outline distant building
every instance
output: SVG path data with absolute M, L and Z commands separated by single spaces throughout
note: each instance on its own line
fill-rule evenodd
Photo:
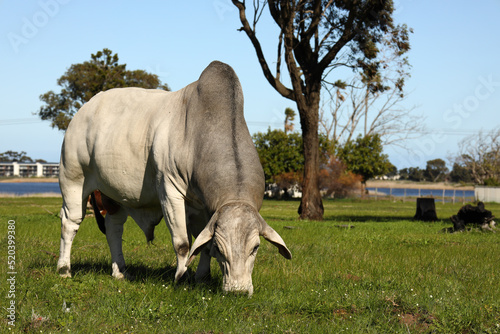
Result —
M 393 181 L 401 179 L 401 176 L 399 175 L 383 175 L 381 176 L 377 176 L 373 178 L 376 180 L 393 180 Z
M 5 162 L 1 162 L 0 165 L 0 177 L 59 177 L 59 163 L 38 163 L 40 162 L 31 163 Z

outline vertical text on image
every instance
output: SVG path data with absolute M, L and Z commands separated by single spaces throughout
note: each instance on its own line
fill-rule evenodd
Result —
M 6 296 L 9 301 L 6 309 L 7 313 L 8 325 L 14 327 L 16 318 L 16 277 L 17 273 L 16 268 L 16 222 L 13 220 L 9 220 L 7 228 L 7 280 L 6 278 L 8 290 Z

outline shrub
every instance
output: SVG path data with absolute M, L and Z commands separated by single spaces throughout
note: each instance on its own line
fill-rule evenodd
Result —
M 497 187 L 500 186 L 500 183 L 498 179 L 494 177 L 490 177 L 484 180 L 484 185 L 487 186 Z
M 335 157 L 331 157 L 326 165 L 320 171 L 320 189 L 325 190 L 326 192 L 325 196 L 331 196 L 335 198 L 344 198 L 352 196 L 354 192 L 360 190 L 360 184 L 363 177 L 347 170 L 345 164 Z

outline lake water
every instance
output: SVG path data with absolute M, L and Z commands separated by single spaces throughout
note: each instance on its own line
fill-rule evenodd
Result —
M 47 193 L 53 193 L 60 194 L 59 184 L 56 182 L 27 182 L 25 183 L 0 183 L 0 193 L 20 195 Z M 443 189 L 426 189 L 378 188 L 368 187 L 367 189 L 373 194 L 377 192 L 378 195 L 382 195 L 400 197 L 417 197 L 422 196 L 427 197 L 431 196 L 438 199 L 443 197 Z M 444 197 L 451 198 L 454 196 L 457 198 L 474 198 L 474 190 L 444 190 Z
M 378 188 L 368 187 L 367 190 L 369 190 L 373 195 L 376 191 L 378 195 L 383 195 L 399 197 L 420 197 L 418 196 L 426 197 L 443 198 L 443 189 L 429 189 L 389 188 Z M 455 195 L 455 198 L 475 198 L 474 190 L 459 190 L 446 189 L 444 192 L 444 198 L 453 198 Z
M 0 183 L 0 193 L 8 194 L 21 195 L 37 194 L 46 193 L 53 193 L 60 194 L 59 182 L 22 182 L 20 183 Z

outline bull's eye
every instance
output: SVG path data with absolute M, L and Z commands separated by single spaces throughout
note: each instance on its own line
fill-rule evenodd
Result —
M 260 245 L 256 245 L 253 249 L 251 253 L 251 255 L 255 256 L 258 250 L 259 246 Z

